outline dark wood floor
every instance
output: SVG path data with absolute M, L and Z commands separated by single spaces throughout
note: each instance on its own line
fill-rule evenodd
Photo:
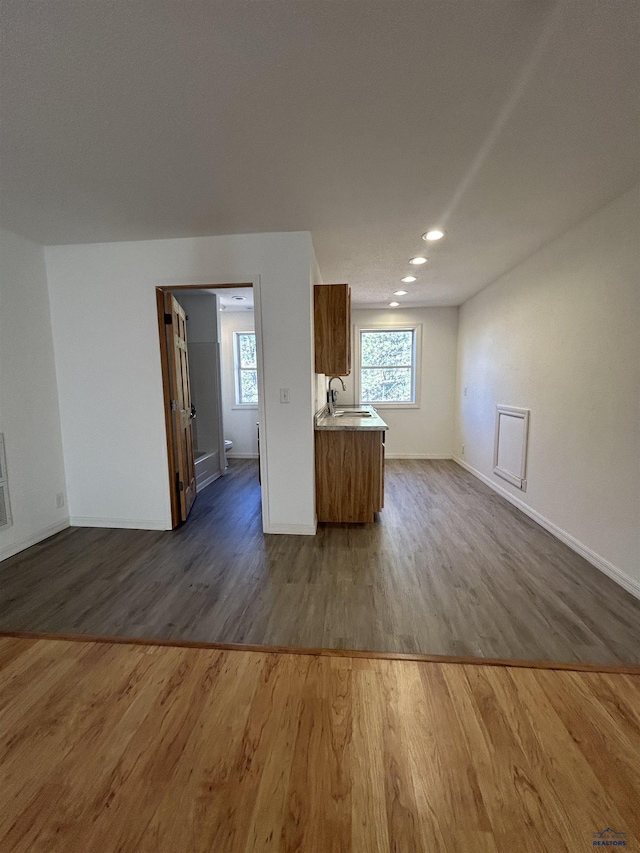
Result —
M 72 528 L 0 564 L 0 630 L 176 639 L 217 642 L 612 664 L 640 664 L 640 602 L 453 462 L 439 461 L 391 461 L 387 465 L 386 506 L 374 525 L 321 525 L 317 537 L 269 536 L 262 535 L 257 467 L 253 461 L 235 461 L 228 475 L 199 494 L 188 524 L 173 532 Z

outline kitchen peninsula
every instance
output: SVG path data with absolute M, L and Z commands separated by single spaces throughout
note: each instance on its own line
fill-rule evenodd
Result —
M 336 409 L 334 415 L 324 412 L 316 416 L 315 429 L 316 498 L 318 522 L 339 522 L 370 523 L 374 521 L 375 513 L 381 511 L 384 505 L 384 437 L 388 426 L 371 405 L 357 408 Z

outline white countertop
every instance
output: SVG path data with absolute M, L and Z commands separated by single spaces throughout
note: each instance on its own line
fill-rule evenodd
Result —
M 315 417 L 315 430 L 387 431 L 389 427 L 378 414 L 374 407 L 367 405 L 362 406 L 356 406 L 340 407 L 336 408 L 336 412 L 357 410 L 371 412 L 371 417 L 360 417 L 356 415 L 341 415 L 335 416 L 329 415 L 326 409 Z

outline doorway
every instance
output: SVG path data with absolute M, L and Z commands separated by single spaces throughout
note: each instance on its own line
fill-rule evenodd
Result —
M 240 282 L 231 284 L 211 284 L 168 286 L 156 289 L 163 387 L 172 526 L 176 527 L 186 521 L 198 493 L 226 474 L 231 459 L 258 456 L 261 484 L 263 529 L 266 515 L 265 494 L 266 466 L 258 454 L 258 424 L 262 425 L 262 439 L 264 448 L 263 392 L 263 368 L 259 292 L 255 282 Z

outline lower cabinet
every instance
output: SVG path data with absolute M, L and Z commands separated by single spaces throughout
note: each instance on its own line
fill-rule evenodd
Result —
M 346 522 L 369 523 L 374 521 L 374 513 L 382 510 L 384 503 L 384 432 L 371 430 L 318 430 L 315 434 L 316 497 L 318 522 Z

